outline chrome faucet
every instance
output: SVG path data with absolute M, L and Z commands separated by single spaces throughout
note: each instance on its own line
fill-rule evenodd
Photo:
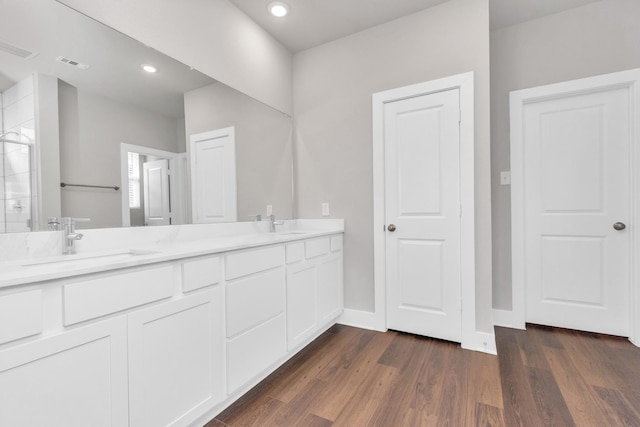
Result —
M 87 218 L 81 218 L 63 217 L 59 219 L 64 231 L 63 254 L 73 254 L 76 252 L 75 243 L 76 240 L 80 240 L 84 237 L 82 233 L 77 233 L 75 229 L 75 225 L 77 221 L 91 221 Z
M 251 215 L 247 215 L 250 217 L 255 218 L 255 221 L 258 222 L 262 221 L 262 214 L 258 213 L 258 214 Z
M 61 224 L 58 219 L 57 217 L 48 217 L 47 223 L 47 227 L 48 231 L 59 231 L 60 229 Z
M 270 230 L 270 232 L 275 232 L 276 230 L 276 226 L 279 225 L 284 225 L 284 221 L 276 221 L 275 216 L 274 214 L 273 214 L 269 216 Z

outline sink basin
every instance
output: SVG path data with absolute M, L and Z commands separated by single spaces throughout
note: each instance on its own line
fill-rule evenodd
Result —
M 147 250 L 128 249 L 97 253 L 91 254 L 82 254 L 64 255 L 53 257 L 49 257 L 32 260 L 20 265 L 24 267 L 47 265 L 55 265 L 74 264 L 91 261 L 114 260 L 114 259 L 153 254 L 159 252 Z
M 282 235 L 301 235 L 310 233 L 310 231 L 298 230 L 294 230 L 296 231 L 288 231 L 278 232 L 275 234 Z

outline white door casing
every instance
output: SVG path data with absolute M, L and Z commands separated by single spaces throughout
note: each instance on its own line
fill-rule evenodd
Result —
M 125 228 L 131 225 L 130 219 L 129 196 L 127 189 L 129 185 L 128 168 L 128 153 L 132 151 L 141 155 L 167 159 L 169 162 L 169 169 L 173 171 L 180 171 L 180 173 L 174 173 L 170 182 L 170 195 L 178 195 L 178 197 L 170 197 L 172 220 L 172 224 L 184 224 L 186 216 L 186 208 L 184 199 L 179 191 L 186 186 L 186 174 L 179 164 L 180 159 L 185 157 L 186 153 L 174 153 L 152 148 L 124 143 L 120 143 L 121 191 L 121 208 L 122 224 Z
M 386 103 L 384 107 L 385 191 L 387 232 L 386 237 L 387 328 L 458 342 L 461 341 L 460 239 L 459 126 L 459 89 L 452 89 L 447 91 L 428 94 Z
M 235 131 L 234 126 L 222 129 L 206 132 L 190 136 L 190 165 L 191 173 L 192 217 L 193 223 L 233 222 L 237 220 L 236 170 L 235 155 Z
M 633 225 L 639 223 L 639 197 L 634 197 L 640 187 L 638 136 L 638 113 L 640 69 L 622 72 L 511 92 L 512 251 L 513 267 L 513 326 L 524 328 L 525 321 L 627 336 L 637 343 L 639 298 L 637 257 L 639 233 Z M 622 221 L 627 227 L 623 230 L 614 230 L 613 224 Z
M 460 221 L 461 311 L 461 344 L 463 348 L 486 352 L 495 354 L 495 339 L 493 334 L 476 331 L 475 306 L 475 248 L 474 137 L 474 72 L 470 72 L 374 94 L 372 98 L 373 128 L 373 176 L 374 198 L 374 262 L 375 312 L 372 319 L 345 311 L 356 323 L 367 324 L 378 330 L 387 330 L 386 291 L 386 241 L 385 184 L 384 108 L 385 104 L 403 99 L 455 89 L 459 90 L 460 106 L 460 149 L 459 153 L 461 217 Z
M 145 225 L 151 226 L 160 225 L 168 225 L 172 223 L 171 216 L 169 178 L 169 161 L 166 159 L 162 159 L 143 163 L 143 183 L 144 215 Z

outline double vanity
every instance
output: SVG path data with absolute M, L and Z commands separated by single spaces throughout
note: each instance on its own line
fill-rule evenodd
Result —
M 342 244 L 343 222 L 339 220 L 289 220 L 274 233 L 266 222 L 86 230 L 75 255 L 59 255 L 62 231 L 1 236 L 0 291 L 0 425 L 128 426 L 203 425 L 335 323 L 343 310 L 342 269 Z

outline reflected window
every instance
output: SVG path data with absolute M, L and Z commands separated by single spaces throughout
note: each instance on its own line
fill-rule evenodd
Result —
M 128 152 L 128 183 L 129 205 L 130 208 L 140 208 L 140 159 L 139 153 L 133 152 Z

